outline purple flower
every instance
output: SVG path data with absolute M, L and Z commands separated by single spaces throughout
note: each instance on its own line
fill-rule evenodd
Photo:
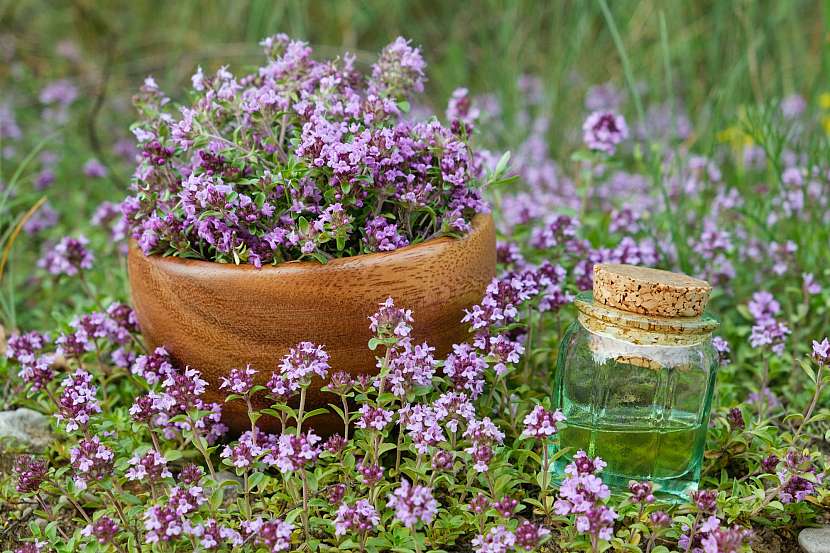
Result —
M 730 528 L 722 528 L 720 520 L 715 516 L 711 516 L 690 528 L 686 525 L 681 526 L 684 533 L 680 537 L 678 541 L 679 548 L 694 553 L 733 553 L 741 550 L 744 541 L 750 537 L 750 532 L 737 526 Z
M 403 478 L 400 487 L 388 496 L 387 508 L 395 508 L 395 518 L 408 528 L 414 528 L 419 521 L 427 525 L 431 523 L 437 513 L 438 503 L 433 497 L 431 489 L 425 486 L 411 485 L 409 481 Z
M 351 505 L 343 503 L 338 509 L 335 521 L 335 536 L 343 536 L 350 532 L 363 535 L 367 534 L 375 528 L 380 522 L 380 518 L 374 506 L 368 500 L 362 499 Z
M 624 118 L 620 115 L 607 111 L 597 111 L 590 114 L 583 124 L 583 139 L 587 147 L 593 150 L 605 152 L 610 155 L 614 154 L 616 146 L 628 137 L 628 129 Z
M 53 367 L 55 360 L 54 355 L 49 354 L 38 357 L 32 364 L 21 364 L 21 368 L 18 374 L 24 383 L 28 384 L 32 392 L 36 392 L 40 390 L 45 389 L 54 377 L 55 373 Z
M 39 98 L 40 102 L 44 104 L 60 104 L 66 106 L 74 102 L 78 95 L 77 87 L 70 81 L 66 79 L 54 81 L 48 84 L 40 91 Z
M 17 460 L 14 470 L 18 477 L 18 483 L 16 487 L 17 492 L 24 494 L 33 493 L 38 491 L 48 472 L 48 462 L 44 459 L 35 457 L 28 455 L 21 455 Z
M 493 503 L 492 506 L 496 511 L 500 515 L 504 518 L 509 519 L 513 514 L 515 509 L 518 505 L 519 501 L 515 499 L 508 496 L 505 496 L 500 500 Z
M 804 501 L 806 497 L 815 493 L 816 486 L 823 483 L 823 474 L 817 473 L 810 458 L 791 449 L 787 454 L 782 467 L 777 473 L 780 482 L 779 491 L 779 498 L 783 504 Z
M 83 171 L 84 175 L 90 178 L 102 178 L 107 176 L 108 172 L 107 168 L 98 160 L 94 158 L 90 158 L 83 166 Z
M 323 447 L 326 451 L 334 455 L 338 454 L 346 447 L 347 443 L 343 436 L 339 434 L 333 434 L 324 442 Z
M 430 386 L 435 372 L 435 361 L 433 356 L 434 348 L 425 343 L 413 346 L 409 339 L 404 339 L 390 352 L 389 361 L 389 373 L 386 379 L 390 386 L 392 393 L 399 397 L 404 397 L 417 386 Z M 378 367 L 380 370 L 382 362 L 378 360 Z
M 444 450 L 437 450 L 433 456 L 431 465 L 434 471 L 440 471 L 447 472 L 452 471 L 454 464 L 455 457 L 452 452 Z
M 369 429 L 373 429 L 381 432 L 392 420 L 393 411 L 373 407 L 365 403 L 359 410 L 360 417 L 355 424 L 356 428 Z
M 814 278 L 813 274 L 809 273 L 802 273 L 802 287 L 804 291 L 805 295 L 816 295 L 822 292 L 822 288 L 821 286 Z
M 671 519 L 668 514 L 663 511 L 654 511 L 649 517 L 650 522 L 654 528 L 662 528 L 667 527 L 671 524 Z
M 285 397 L 298 390 L 309 385 L 314 374 L 317 374 L 320 378 L 325 379 L 329 371 L 328 355 L 322 346 L 318 346 L 310 342 L 301 342 L 295 347 L 290 349 L 288 354 L 284 356 L 279 367 L 280 372 L 275 374 L 269 381 L 268 386 L 277 397 Z
M 198 484 L 204 475 L 204 471 L 200 466 L 190 463 L 181 468 L 178 478 L 180 483 L 188 486 Z
M 557 424 L 565 420 L 565 417 L 560 410 L 552 411 L 547 410 L 539 404 L 524 418 L 524 429 L 522 433 L 522 437 L 547 439 L 558 431 Z
M 89 421 L 91 415 L 102 412 L 95 396 L 97 389 L 92 383 L 92 375 L 82 369 L 77 369 L 73 374 L 65 378 L 62 383 L 63 389 L 62 393 L 58 400 L 58 413 L 54 416 L 60 421 L 66 423 L 66 431 L 71 432 L 80 428 L 85 429 Z
M 408 40 L 400 37 L 383 49 L 377 62 L 373 65 L 371 78 L 369 82 L 369 93 L 382 96 L 406 99 L 414 93 L 419 93 L 423 91 L 425 63 L 418 48 L 411 47 Z
M 241 546 L 244 542 L 243 538 L 237 531 L 227 527 L 219 525 L 214 519 L 207 519 L 204 523 L 193 525 L 185 520 L 184 529 L 185 533 L 194 537 L 198 538 L 200 545 L 205 549 L 213 549 L 221 547 L 223 545 L 229 545 L 233 547 Z
M 220 455 L 223 458 L 230 459 L 232 465 L 237 468 L 245 468 L 252 465 L 256 456 L 259 454 L 259 447 L 249 438 L 247 439 L 240 438 L 239 442 L 235 445 L 226 445 Z M 250 436 L 250 432 L 246 432 L 244 436 Z
M 692 500 L 700 512 L 706 514 L 712 514 L 716 512 L 717 506 L 717 497 L 718 495 L 717 490 L 699 490 L 692 493 Z
M 450 379 L 456 390 L 468 393 L 471 399 L 475 399 L 484 391 L 484 373 L 488 366 L 486 360 L 467 343 L 453 345 L 453 353 L 447 356 L 443 369 L 446 376 Z
M 220 389 L 227 388 L 232 392 L 236 394 L 245 395 L 250 391 L 254 383 L 253 378 L 257 371 L 251 368 L 249 363 L 245 369 L 231 369 L 229 377 L 221 377 Z
M 34 363 L 38 355 L 44 348 L 48 344 L 49 340 L 47 335 L 32 331 L 25 334 L 12 334 L 8 339 L 5 353 L 6 357 L 22 365 Z
M 745 428 L 745 423 L 743 415 L 739 407 L 735 407 L 730 409 L 727 415 L 727 420 L 732 430 L 741 430 Z
M 773 317 L 779 313 L 781 309 L 779 304 L 772 294 L 766 291 L 759 291 L 754 293 L 748 304 L 748 309 L 750 313 L 756 321 Z
M 565 471 L 568 475 L 560 485 L 560 497 L 555 501 L 554 506 L 556 513 L 560 515 L 580 513 L 586 513 L 596 505 L 610 497 L 610 490 L 595 473 L 601 471 L 606 465 L 599 457 L 592 459 L 583 451 L 578 451 L 574 456 L 571 463 L 566 466 Z
M 787 325 L 772 318 L 766 318 L 758 321 L 752 328 L 749 340 L 750 344 L 753 348 L 760 348 L 765 346 L 769 346 L 771 351 L 780 356 L 784 350 L 786 338 L 791 332 Z
M 780 460 L 774 453 L 765 458 L 761 462 L 761 468 L 763 472 L 768 473 L 775 473 L 777 467 L 780 461 Z
M 613 509 L 601 504 L 590 507 L 587 511 L 579 514 L 576 518 L 575 527 L 579 533 L 591 535 L 603 540 L 610 540 L 613 535 L 614 520 L 619 517 Z
M 465 449 L 465 452 L 471 455 L 476 471 L 482 473 L 488 470 L 490 461 L 494 455 L 493 445 L 501 444 L 504 438 L 504 433 L 500 431 L 496 425 L 492 423 L 488 416 L 481 420 L 470 420 L 467 429 L 464 433 L 464 438 L 471 440 L 471 446 Z
M 381 252 L 392 251 L 405 246 L 409 245 L 409 241 L 406 237 L 399 233 L 398 225 L 381 216 L 377 216 L 367 220 L 364 230 L 366 247 L 366 252 Z
M 630 481 L 628 487 L 632 501 L 641 504 L 649 504 L 654 502 L 655 498 L 653 494 L 653 486 L 651 482 L 646 481 L 640 482 L 634 481 Z
M 20 547 L 14 550 L 14 553 L 40 553 L 44 552 L 47 545 L 48 545 L 46 541 L 34 540 L 36 541 L 26 544 L 24 544 Z
M 719 336 L 715 336 L 712 340 L 712 345 L 718 354 L 719 362 L 722 366 L 729 364 L 730 359 L 731 348 L 726 340 Z
M 830 340 L 826 337 L 820 342 L 813 340 L 812 343 L 812 356 L 815 361 L 821 365 L 830 365 Z
M 382 466 L 374 464 L 368 461 L 365 457 L 360 464 L 356 467 L 359 473 L 361 474 L 363 483 L 370 488 L 379 482 L 383 476 L 384 470 Z
M 488 361 L 494 363 L 493 370 L 497 376 L 503 376 L 509 371 L 509 365 L 514 365 L 519 362 L 525 350 L 523 345 L 518 341 L 510 339 L 506 334 L 499 334 L 491 337 L 488 333 L 482 332 L 477 334 L 474 343 L 475 347 L 488 353 Z
M 299 470 L 312 463 L 318 458 L 322 450 L 321 446 L 317 445 L 322 439 L 310 429 L 306 434 L 298 436 L 294 434 L 283 434 L 279 436 L 276 446 L 272 448 L 271 453 L 266 455 L 262 460 L 267 464 L 275 465 L 283 473 Z
M 586 93 L 585 100 L 585 107 L 589 110 L 593 111 L 602 110 L 616 110 L 622 105 L 624 98 L 624 94 L 611 82 L 607 82 L 602 84 L 591 86 Z
M 341 484 L 335 484 L 329 487 L 327 494 L 327 498 L 331 504 L 336 504 L 341 502 L 345 496 L 347 488 L 345 484 L 339 483 Z
M 284 551 L 291 549 L 291 536 L 294 529 L 294 525 L 277 518 L 266 521 L 259 518 L 252 521 L 246 521 L 242 523 L 242 528 L 254 544 L 265 546 L 273 553 Z
M 529 551 L 535 550 L 550 533 L 550 530 L 540 525 L 534 524 L 527 520 L 523 520 L 519 525 L 515 531 L 516 547 Z
M 440 424 L 447 414 L 446 410 L 439 406 L 434 406 L 419 404 L 406 404 L 399 411 L 399 423 L 405 428 L 417 451 L 422 454 L 428 454 L 430 446 L 435 446 L 446 439 Z
M 400 339 L 408 337 L 412 330 L 412 324 L 414 321 L 411 310 L 399 308 L 395 307 L 393 298 L 389 297 L 381 304 L 379 309 L 376 313 L 369 317 L 370 323 L 370 329 L 378 338 L 385 339 L 393 338 Z
M 498 525 L 490 528 L 489 533 L 477 535 L 472 541 L 472 545 L 476 553 L 507 553 L 513 549 L 516 543 L 516 536 L 509 530 L 502 525 Z
M 167 505 L 156 505 L 148 508 L 144 513 L 144 526 L 146 533 L 145 538 L 148 543 L 168 542 L 177 539 L 184 531 L 184 522 L 183 515 L 177 512 L 175 508 Z
M 207 386 L 207 382 L 201 378 L 201 374 L 198 370 L 187 367 L 183 373 L 175 371 L 169 373 L 162 383 L 164 390 L 164 401 L 172 408 L 174 407 L 180 411 L 184 412 L 198 406 L 199 397 L 203 394 Z
M 67 237 L 62 239 L 52 248 L 46 251 L 38 262 L 38 267 L 45 269 L 51 274 L 58 276 L 60 275 L 75 276 L 81 271 L 91 269 L 94 261 L 94 256 L 87 249 L 88 240 L 82 235 L 77 238 Z
M 78 445 L 70 450 L 70 462 L 75 472 L 74 479 L 75 486 L 79 489 L 86 489 L 90 482 L 99 481 L 111 476 L 114 460 L 113 450 L 102 444 L 97 435 L 81 440 Z
M 142 455 L 135 454 L 129 461 L 130 468 L 126 473 L 127 479 L 133 481 L 144 481 L 145 479 L 151 484 L 158 482 L 162 479 L 173 477 L 167 466 L 167 461 L 164 456 L 153 448 Z
M 487 497 L 481 493 L 479 493 L 470 501 L 469 506 L 470 511 L 476 514 L 483 514 L 490 508 L 491 504 Z
M 103 545 L 113 543 L 119 531 L 119 525 L 112 519 L 105 515 L 84 527 L 81 531 L 81 535 L 88 537 L 94 537 L 98 543 Z
M 56 226 L 59 220 L 59 215 L 51 206 L 48 202 L 42 205 L 26 222 L 23 227 L 24 232 L 31 236 L 37 235 L 44 230 Z
M 782 113 L 786 119 L 795 119 L 802 115 L 807 105 L 805 100 L 801 95 L 797 94 L 791 94 L 785 97 L 781 100 L 780 107 Z
M 746 399 L 747 402 L 758 407 L 764 406 L 767 409 L 775 409 L 781 406 L 781 402 L 775 393 L 768 387 L 765 387 L 758 392 L 753 392 L 748 395 Z
M 729 528 L 717 528 L 701 539 L 702 548 L 705 553 L 726 553 L 737 552 L 741 550 L 744 544 L 751 536 L 753 532 L 736 525 Z
M 464 130 L 464 134 L 470 134 L 480 114 L 480 110 L 474 104 L 469 95 L 469 91 L 465 88 L 457 88 L 453 92 L 448 104 L 446 115 L 447 119 L 454 125 L 459 125 Z

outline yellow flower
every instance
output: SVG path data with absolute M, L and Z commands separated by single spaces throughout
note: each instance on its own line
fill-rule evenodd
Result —
M 731 147 L 737 150 L 741 150 L 745 146 L 753 144 L 753 139 L 738 126 L 731 126 L 717 133 L 716 137 L 719 142 L 724 143 L 729 143 Z
M 823 109 L 830 109 L 830 92 L 825 92 L 820 95 L 818 100 L 819 102 L 819 106 Z

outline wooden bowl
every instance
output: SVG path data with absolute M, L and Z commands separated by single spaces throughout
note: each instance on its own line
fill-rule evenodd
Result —
M 324 265 L 317 262 L 291 262 L 261 268 L 144 254 L 132 243 L 129 249 L 128 265 L 133 305 L 148 347 L 165 346 L 177 364 L 198 369 L 209 384 L 204 399 L 223 403 L 223 420 L 236 433 L 250 427 L 243 401 L 225 402 L 219 384 L 231 369 L 250 365 L 258 371 L 256 382 L 264 385 L 290 348 L 305 340 L 324 346 L 330 356 L 331 371 L 343 370 L 355 375 L 377 373 L 375 354 L 366 347 L 371 336 L 368 318 L 387 297 L 392 297 L 398 307 L 412 309 L 414 318 L 413 339 L 430 343 L 441 357 L 450 351 L 452 345 L 469 339 L 468 327 L 460 322 L 466 309 L 479 302 L 496 271 L 495 230 L 491 215 L 476 215 L 471 233 L 460 239 L 443 237 L 393 251 L 336 259 Z M 325 384 L 315 377 L 307 396 L 307 409 L 325 406 L 332 398 L 319 390 Z M 324 435 L 338 428 L 335 416 L 321 416 L 309 423 Z M 276 420 L 262 418 L 264 429 L 276 431 Z M 257 408 L 267 407 L 269 402 L 258 397 Z

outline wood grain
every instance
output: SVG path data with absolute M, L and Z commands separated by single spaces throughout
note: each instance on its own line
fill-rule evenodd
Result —
M 230 369 L 251 364 L 258 372 L 257 383 L 265 384 L 288 349 L 305 340 L 326 346 L 332 370 L 345 370 L 353 375 L 376 372 L 375 354 L 366 347 L 371 336 L 368 318 L 387 297 L 394 298 L 396 305 L 414 310 L 414 340 L 427 340 L 442 356 L 451 349 L 451 345 L 468 339 L 468 328 L 460 322 L 465 309 L 479 302 L 495 273 L 496 257 L 494 224 L 491 215 L 477 215 L 473 222 L 473 231 L 462 239 L 442 238 L 388 252 L 337 259 L 323 265 L 316 262 L 291 262 L 259 268 L 169 257 L 146 256 L 132 243 L 127 261 L 133 304 L 148 347 L 165 346 L 179 365 L 200 369 L 209 384 L 205 400 L 224 402 L 224 394 L 217 388 Z M 242 401 L 223 404 L 223 420 L 235 431 L 243 431 L 249 424 Z M 332 399 L 318 389 L 324 384 L 316 378 L 309 391 L 307 402 L 309 408 L 326 405 Z M 320 433 L 329 433 L 337 427 L 334 417 L 321 417 L 310 422 Z M 263 421 L 266 429 L 275 430 L 274 421 Z M 266 407 L 268 402 L 259 399 L 257 407 Z

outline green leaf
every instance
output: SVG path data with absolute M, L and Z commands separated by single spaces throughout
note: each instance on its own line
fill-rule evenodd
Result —
M 802 369 L 807 375 L 810 380 L 813 384 L 816 384 L 816 376 L 815 372 L 812 367 L 811 362 L 807 360 L 801 360 L 800 365 Z
M 254 489 L 265 480 L 266 474 L 262 472 L 255 472 L 249 476 L 248 482 L 249 486 L 249 489 Z

